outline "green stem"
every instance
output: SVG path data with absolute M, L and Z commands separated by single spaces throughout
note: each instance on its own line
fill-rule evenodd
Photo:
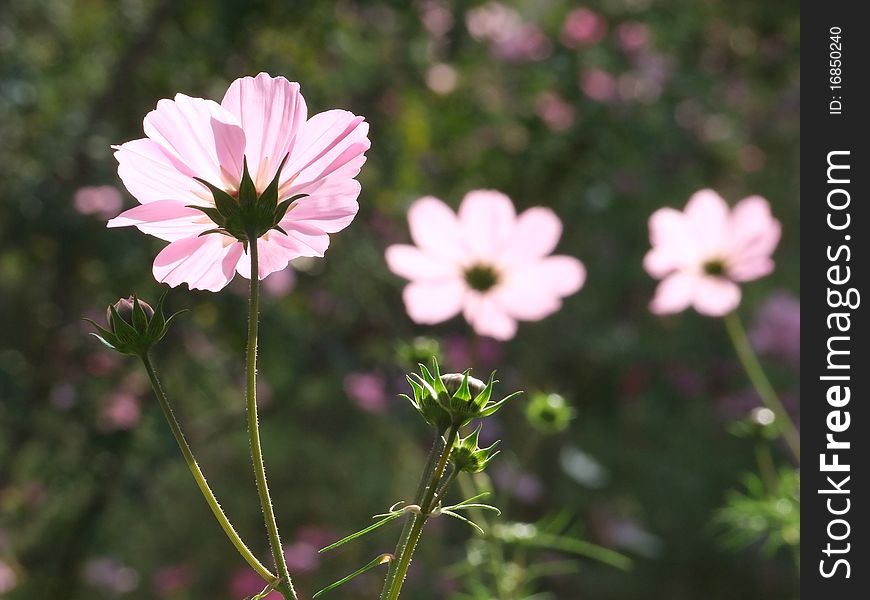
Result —
M 267 482 L 259 431 L 256 394 L 256 376 L 258 321 L 259 289 L 258 248 L 257 239 L 253 236 L 248 236 L 252 241 L 248 243 L 250 258 L 250 288 L 246 364 L 246 396 L 248 429 L 253 467 L 260 501 L 271 549 L 278 574 L 281 580 L 277 588 L 286 600 L 297 600 L 285 559 Z
M 234 546 L 249 565 L 267 582 L 273 582 L 276 578 L 256 557 L 243 542 L 224 512 L 206 480 L 185 438 L 164 391 L 148 354 L 142 354 L 141 358 L 149 377 L 153 390 L 186 463 L 214 516 Z
M 752 348 L 744 327 L 736 311 L 725 316 L 724 321 L 731 340 L 739 359 L 751 382 L 765 406 L 773 412 L 780 426 L 780 431 L 796 460 L 800 464 L 800 440 L 798 431 L 773 388 Z
M 444 440 L 440 431 L 435 436 L 432 447 L 428 455 L 417 489 L 413 498 L 412 504 L 421 505 L 425 493 L 430 481 L 432 473 L 444 451 Z M 405 523 L 394 554 L 394 558 L 400 554 L 408 542 L 412 528 L 413 520 L 409 519 Z M 396 574 L 397 560 L 392 560 L 389 565 L 384 587 L 379 600 L 384 600 L 388 591 L 391 587 Z
M 407 574 L 416 547 L 422 535 L 423 528 L 430 515 L 434 505 L 433 501 L 440 481 L 449 460 L 450 454 L 459 431 L 459 426 L 451 426 L 448 432 L 437 463 L 423 490 L 420 506 L 420 513 L 413 516 L 408 536 L 403 545 L 401 538 L 397 547 L 394 562 L 396 566 L 392 578 L 388 578 L 381 596 L 382 600 L 397 600 Z

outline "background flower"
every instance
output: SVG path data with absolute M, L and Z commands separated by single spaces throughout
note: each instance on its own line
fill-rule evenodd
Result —
M 390 269 L 396 274 L 411 281 L 402 294 L 410 318 L 419 323 L 430 324 L 442 322 L 462 312 L 466 320 L 478 334 L 502 340 L 515 336 L 518 320 L 534 321 L 542 319 L 560 309 L 562 298 L 577 292 L 585 282 L 585 267 L 576 258 L 565 256 L 549 256 L 561 237 L 562 224 L 552 210 L 541 207 L 531 208 L 517 216 L 512 202 L 505 194 L 491 190 L 475 190 L 465 196 L 456 215 L 442 201 L 432 197 L 421 198 L 410 207 L 408 217 L 414 246 L 398 244 L 387 248 L 386 259 Z
M 649 274 L 662 280 L 650 305 L 652 311 L 659 314 L 675 313 L 692 306 L 700 313 L 711 316 L 722 316 L 734 310 L 740 302 L 741 292 L 737 283 L 756 279 L 770 273 L 774 266 L 771 256 L 780 238 L 780 224 L 771 214 L 768 202 L 759 196 L 748 197 L 739 202 L 732 210 L 716 192 L 705 188 L 692 196 L 683 212 L 668 208 L 659 209 L 649 219 L 650 239 L 653 247 L 644 257 L 644 266 Z
M 214 207 L 212 192 L 194 178 L 202 179 L 237 197 L 245 161 L 259 194 L 278 176 L 278 201 L 302 194 L 308 195 L 294 202 L 279 223 L 284 232 L 272 229 L 258 239 L 259 279 L 284 268 L 292 258 L 323 256 L 329 244 L 329 235 L 347 227 L 358 210 L 359 183 L 354 179 L 365 160 L 364 153 L 369 147 L 368 126 L 362 118 L 342 110 L 330 110 L 307 118 L 307 106 L 297 83 L 264 74 L 234 80 L 220 103 L 179 94 L 172 100 L 162 100 L 144 119 L 146 137 L 116 147 L 119 177 L 142 205 L 126 211 L 108 223 L 110 227 L 131 226 L 170 242 L 155 258 L 153 272 L 157 280 L 175 286 L 186 282 L 191 289 L 221 290 L 237 273 L 250 278 L 250 259 L 241 242 L 225 234 L 205 233 L 218 225 L 196 207 Z M 286 156 L 287 160 L 279 174 L 278 169 Z

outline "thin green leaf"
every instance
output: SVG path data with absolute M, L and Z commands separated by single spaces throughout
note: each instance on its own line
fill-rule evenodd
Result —
M 441 514 L 447 515 L 455 518 L 464 522 L 468 524 L 478 531 L 482 535 L 486 535 L 483 529 L 475 523 L 469 519 L 454 512 L 450 510 L 442 509 Z
M 336 588 L 359 575 L 381 564 L 390 562 L 393 558 L 393 556 L 389 554 L 382 554 L 366 565 L 342 579 L 331 584 L 317 592 L 312 596 L 312 600 L 331 590 Z
M 501 511 L 497 507 L 490 505 L 486 504 L 472 503 L 473 504 L 454 505 L 456 506 L 447 507 L 446 511 L 447 510 L 477 509 L 485 510 L 489 510 L 495 512 L 497 516 L 501 515 Z
M 319 550 L 320 553 L 328 551 L 369 533 L 404 514 L 403 512 L 396 512 L 365 528 Z

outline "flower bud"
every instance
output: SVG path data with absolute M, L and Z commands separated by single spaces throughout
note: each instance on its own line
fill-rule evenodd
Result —
M 466 375 L 461 373 L 442 374 L 441 379 L 449 395 L 454 395 L 462 387 L 463 381 Z M 478 395 L 485 389 L 486 385 L 483 381 L 467 375 L 467 384 L 470 392 L 474 395 Z
M 491 401 L 495 374 L 492 373 L 487 383 L 469 376 L 469 373 L 440 375 L 437 360 L 433 359 L 432 372 L 420 363 L 421 374 L 415 373 L 408 377 L 414 391 L 415 400 L 408 398 L 429 423 L 444 431 L 450 426 L 460 427 L 477 418 L 482 418 L 492 415 L 501 408 L 507 400 L 522 392 L 517 392 L 506 397 L 499 401 Z
M 567 429 L 575 415 L 575 411 L 561 395 L 555 394 L 538 393 L 533 395 L 526 409 L 526 416 L 531 425 L 543 433 L 558 433 Z
M 491 460 L 500 452 L 497 451 L 493 452 L 494 448 L 499 442 L 497 441 L 487 448 L 481 449 L 478 445 L 478 439 L 483 424 L 480 424 L 475 431 L 465 438 L 460 438 L 451 452 L 450 459 L 457 471 L 464 471 L 470 473 L 479 473 L 483 471 Z
M 157 342 L 165 336 L 170 322 L 179 312 L 165 319 L 162 308 L 165 293 L 154 309 L 147 303 L 138 299 L 135 295 L 125 299 L 120 299 L 107 309 L 107 329 L 86 318 L 98 331 L 92 334 L 106 346 L 123 354 L 142 356 Z
M 137 299 L 132 295 L 127 298 L 121 298 L 113 305 L 106 310 L 106 320 L 109 325 L 109 329 L 115 332 L 116 330 L 113 320 L 112 307 L 123 321 L 130 325 L 135 327 L 133 318 L 134 308 L 134 303 Z M 146 301 L 138 300 L 147 320 L 150 320 L 154 315 L 154 310 Z

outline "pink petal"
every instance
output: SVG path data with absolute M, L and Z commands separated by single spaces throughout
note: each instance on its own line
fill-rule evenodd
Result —
M 137 226 L 140 231 L 168 241 L 173 241 L 197 235 L 202 232 L 217 226 L 199 210 L 187 207 L 181 202 L 174 200 L 158 200 L 147 204 L 143 204 L 125 211 L 116 217 L 108 221 L 107 226 L 112 227 Z
M 245 133 L 245 154 L 250 172 L 258 191 L 262 192 L 274 177 L 281 162 L 287 154 L 291 152 L 296 135 L 307 119 L 307 108 L 298 83 L 292 83 L 283 77 L 272 77 L 265 73 L 261 73 L 254 77 L 246 77 L 235 80 L 230 86 L 220 105 L 235 116 Z
M 676 272 L 663 279 L 658 285 L 654 297 L 650 305 L 650 310 L 656 314 L 670 314 L 683 311 L 691 305 L 694 295 L 694 291 L 698 284 L 699 276 L 690 273 Z
M 321 180 L 307 187 L 308 196 L 295 201 L 282 220 L 281 225 L 286 231 L 298 227 L 305 227 L 318 230 L 323 233 L 335 233 L 347 227 L 353 220 L 359 209 L 357 200 L 361 187 L 358 181 L 349 179 L 331 179 Z M 291 195 L 296 194 L 298 190 L 292 190 Z
M 415 244 L 423 250 L 435 255 L 454 262 L 464 262 L 468 259 L 463 252 L 458 222 L 455 213 L 442 201 L 432 196 L 428 196 L 416 200 L 409 209 L 408 216 L 411 237 Z
M 240 182 L 245 148 L 245 134 L 233 115 L 214 101 L 177 94 L 174 101 L 166 99 L 158 101 L 157 108 L 146 115 L 144 125 L 145 134 L 160 145 L 162 149 L 187 168 L 189 175 L 198 177 L 227 190 L 235 190 Z
M 549 255 L 555 248 L 561 236 L 562 230 L 562 222 L 551 209 L 542 207 L 535 207 L 526 210 L 517 217 L 515 228 L 503 253 L 498 259 L 501 264 L 529 261 Z
M 218 291 L 227 285 L 234 275 L 236 265 L 242 253 L 242 244 L 221 234 L 210 234 L 204 236 L 187 238 L 174 241 L 164 248 L 155 259 L 153 267 L 153 275 L 159 281 L 174 287 L 186 282 L 190 289 L 200 289 L 212 291 Z
M 515 336 L 517 329 L 517 323 L 491 295 L 474 292 L 469 292 L 465 302 L 463 313 L 466 320 L 472 327 L 476 333 L 499 340 L 508 340 Z
M 119 146 L 115 146 L 116 151 L 114 155 L 119 164 L 118 173 L 128 191 L 142 204 L 162 200 L 177 200 L 187 204 L 209 204 L 213 203 L 211 193 L 201 184 L 193 179 L 193 172 L 175 158 L 166 153 L 156 141 L 146 138 L 131 141 Z
M 694 289 L 693 298 L 693 306 L 699 313 L 709 316 L 723 316 L 733 311 L 739 304 L 741 297 L 741 292 L 739 286 L 730 280 L 720 277 L 704 276 L 699 279 Z
M 780 223 L 772 216 L 768 202 L 760 196 L 752 196 L 742 200 L 734 207 L 731 217 L 729 247 L 727 261 L 729 276 L 738 281 L 746 281 L 769 274 L 773 269 L 773 263 L 770 258 L 779 241 L 781 233 Z
M 740 259 L 736 264 L 729 263 L 727 267 L 727 273 L 730 279 L 740 282 L 754 280 L 766 276 L 773 272 L 775 265 L 773 260 L 769 258 L 760 256 L 758 257 L 749 257 Z
M 684 214 L 672 208 L 663 208 L 654 212 L 649 219 L 649 230 L 650 240 L 653 247 L 644 258 L 644 268 L 652 277 L 661 278 L 674 271 L 695 263 L 699 263 L 703 258 L 699 256 L 697 245 L 688 226 Z
M 687 204 L 684 213 L 688 229 L 703 258 L 715 257 L 721 255 L 727 246 L 729 233 L 730 215 L 729 207 L 719 194 L 710 189 L 702 189 L 692 195 Z
M 464 282 L 459 278 L 450 280 L 443 280 L 436 282 L 412 282 L 403 289 L 403 298 L 407 312 L 411 319 L 417 323 L 424 324 L 433 324 L 448 320 L 460 312 L 466 289 Z
M 269 232 L 270 239 L 292 253 L 292 258 L 303 257 L 323 257 L 330 243 L 330 239 L 328 235 L 315 227 L 310 227 L 302 223 L 287 229 L 287 236 L 276 231 Z
M 283 243 L 287 237 L 276 231 L 270 231 L 258 240 L 258 278 L 262 280 L 272 273 L 282 270 L 287 267 L 290 260 L 299 256 L 292 244 Z M 243 277 L 249 280 L 251 275 L 250 254 L 246 249 L 237 261 L 236 270 Z
M 304 186 L 331 175 L 346 179 L 356 176 L 365 159 L 363 155 L 370 145 L 367 135 L 369 127 L 363 118 L 343 110 L 330 110 L 312 116 L 300 129 L 294 144 L 293 151 L 283 172 L 281 181 L 282 197 L 293 195 L 284 193 L 293 185 L 295 194 L 304 192 Z
M 472 257 L 477 259 L 494 260 L 498 257 L 510 240 L 516 225 L 516 215 L 513 204 L 505 194 L 494 190 L 475 190 L 466 194 L 459 208 L 458 217 L 462 231 L 462 241 Z
M 462 273 L 455 265 L 410 245 L 399 244 L 390 246 L 386 249 L 385 256 L 389 269 L 396 275 L 412 281 L 432 281 L 447 278 L 461 277 Z
M 583 286 L 586 276 L 585 266 L 578 260 L 567 256 L 552 256 L 511 269 L 504 274 L 504 281 L 493 290 L 492 295 L 498 302 L 512 317 L 522 320 L 539 320 L 557 311 L 561 306 L 561 299 L 578 291 Z

